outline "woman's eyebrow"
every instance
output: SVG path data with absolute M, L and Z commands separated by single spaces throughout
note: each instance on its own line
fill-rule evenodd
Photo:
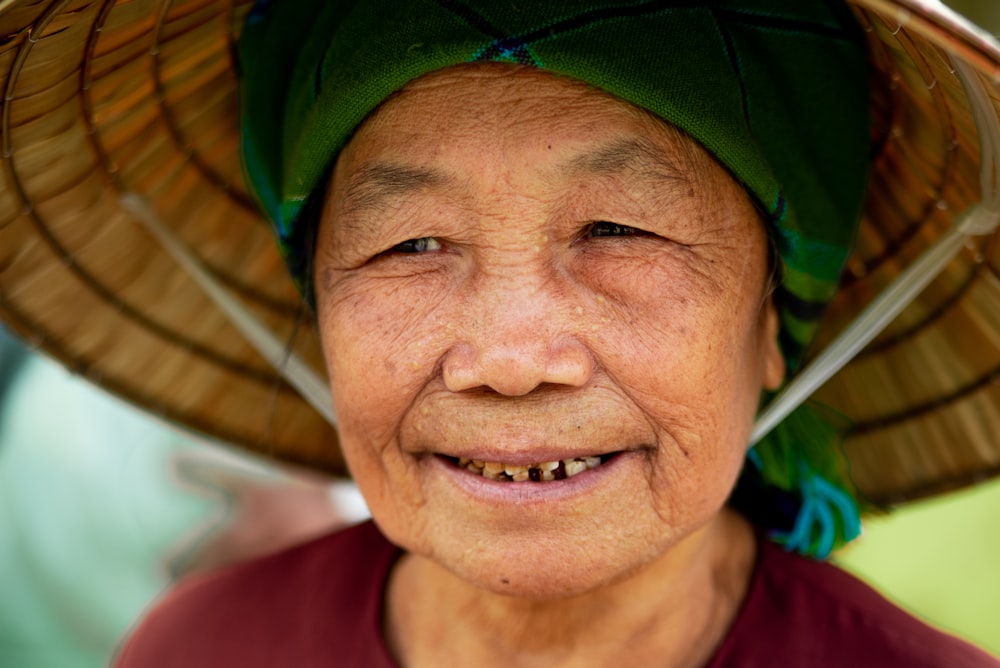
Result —
M 451 183 L 454 179 L 442 171 L 421 167 L 406 166 L 389 163 L 372 163 L 359 169 L 350 177 L 343 201 L 343 211 L 353 213 L 359 210 L 382 209 L 391 199 L 418 191 L 430 187 L 439 187 Z
M 627 171 L 652 179 L 670 182 L 687 183 L 689 179 L 688 170 L 683 169 L 665 152 L 643 138 L 625 137 L 585 151 L 571 158 L 557 170 L 562 173 L 577 176 L 617 175 Z M 376 162 L 360 167 L 349 179 L 343 202 L 343 213 L 353 213 L 361 211 L 382 209 L 394 198 L 410 194 L 428 188 L 437 188 L 453 184 L 456 178 L 443 171 L 425 167 L 408 166 L 389 162 Z
M 646 140 L 636 137 L 625 137 L 597 147 L 575 156 L 565 164 L 562 171 L 575 176 L 616 175 L 625 172 L 631 172 L 656 179 L 686 183 L 689 179 L 689 170 L 684 169 L 665 152 Z

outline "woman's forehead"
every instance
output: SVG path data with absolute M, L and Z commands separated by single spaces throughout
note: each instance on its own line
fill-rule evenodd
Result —
M 634 177 L 644 181 L 682 187 L 714 192 L 724 183 L 732 186 L 732 177 L 702 147 L 678 129 L 646 111 L 581 82 L 531 68 L 496 63 L 457 66 L 422 76 L 393 95 L 364 122 L 337 160 L 334 187 L 346 196 L 345 207 L 361 203 L 372 204 L 392 195 L 472 180 L 523 179 L 529 189 L 540 184 L 577 182 L 597 177 Z

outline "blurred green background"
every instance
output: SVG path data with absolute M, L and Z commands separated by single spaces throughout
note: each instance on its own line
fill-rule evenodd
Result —
M 994 34 L 1000 34 L 1000 1 L 996 0 L 945 0 L 945 4 L 966 16 L 971 20 Z
M 836 556 L 837 563 L 860 577 L 895 602 L 933 625 L 969 640 L 1000 657 L 1000 482 L 992 481 L 969 490 L 903 508 L 888 516 L 867 519 L 862 536 Z

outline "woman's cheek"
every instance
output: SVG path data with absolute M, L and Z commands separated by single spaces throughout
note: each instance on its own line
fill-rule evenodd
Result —
M 369 428 L 382 428 L 375 425 L 397 423 L 385 412 L 397 404 L 403 404 L 426 384 L 441 354 L 447 329 L 440 325 L 451 317 L 440 313 L 447 304 L 447 292 L 443 281 L 429 274 L 417 277 L 367 279 L 360 277 L 342 280 L 320 306 L 320 323 L 328 369 L 339 417 L 345 428 L 354 416 L 363 417 Z

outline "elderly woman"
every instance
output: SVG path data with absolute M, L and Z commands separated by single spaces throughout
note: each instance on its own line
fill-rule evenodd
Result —
M 261 2 L 250 14 L 241 42 L 244 159 L 251 189 L 276 230 L 287 264 L 315 310 L 344 456 L 375 520 L 250 563 L 182 583 L 149 613 L 118 655 L 119 666 L 330 665 L 373 666 L 759 666 L 997 666 L 982 653 L 919 623 L 834 567 L 781 549 L 768 539 L 820 556 L 856 533 L 857 510 L 843 464 L 814 414 L 790 420 L 748 457 L 751 430 L 762 399 L 780 388 L 812 336 L 822 306 L 832 295 L 862 207 L 870 152 L 867 56 L 861 31 L 847 6 L 831 1 L 546 3 L 386 2 Z

